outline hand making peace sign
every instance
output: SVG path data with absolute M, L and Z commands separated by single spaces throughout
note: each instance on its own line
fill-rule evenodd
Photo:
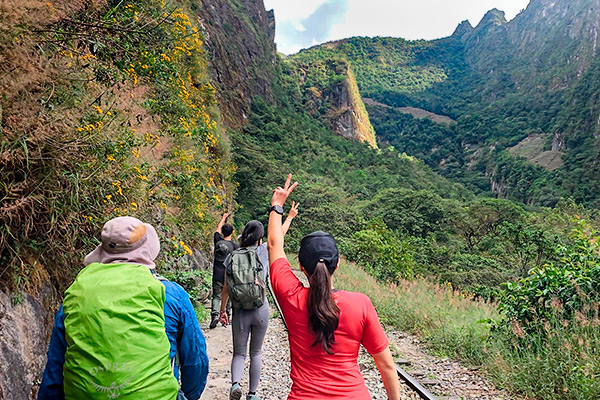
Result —
M 291 180 L 293 175 L 289 173 L 287 179 L 283 188 L 279 187 L 273 190 L 273 193 L 271 201 L 271 206 L 278 205 L 283 206 L 283 205 L 288 197 L 298 184 L 298 182 L 294 182 L 290 187 Z

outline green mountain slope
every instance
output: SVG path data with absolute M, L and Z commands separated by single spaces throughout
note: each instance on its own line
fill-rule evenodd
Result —
M 353 38 L 325 44 L 301 52 L 293 57 L 299 60 L 337 58 L 347 59 L 355 73 L 362 96 L 395 107 L 417 107 L 456 119 L 455 127 L 435 127 L 407 117 L 402 111 L 368 105 L 369 114 L 381 142 L 389 142 L 399 150 L 421 158 L 436 171 L 461 182 L 474 191 L 510 198 L 533 204 L 553 205 L 562 197 L 569 196 L 593 206 L 600 204 L 600 189 L 597 185 L 596 138 L 599 125 L 597 95 L 600 85 L 596 81 L 600 1 L 596 0 L 533 0 L 525 11 L 508 23 L 501 11 L 491 10 L 474 29 L 468 22 L 461 24 L 451 37 L 429 42 L 387 38 Z M 518 152 L 534 138 L 541 144 L 535 151 Z M 446 154 L 439 155 L 439 139 L 446 145 Z

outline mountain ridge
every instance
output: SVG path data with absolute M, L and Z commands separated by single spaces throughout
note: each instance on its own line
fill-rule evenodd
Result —
M 489 193 L 533 204 L 553 205 L 562 197 L 570 197 L 593 206 L 600 205 L 600 187 L 591 182 L 600 177 L 595 171 L 597 155 L 591 149 L 597 148 L 595 136 L 600 127 L 597 100 L 598 84 L 593 82 L 598 55 L 598 34 L 600 30 L 600 0 L 534 0 L 512 20 L 506 21 L 503 11 L 491 9 L 474 28 L 468 21 L 461 22 L 451 36 L 433 41 L 409 41 L 399 38 L 350 38 L 313 47 L 293 56 L 300 58 L 340 57 L 349 60 L 356 75 L 361 95 L 394 107 L 416 107 L 457 120 L 457 133 L 447 131 L 447 137 L 455 141 L 460 149 L 460 165 L 450 171 L 438 161 L 424 159 L 429 165 L 446 176 L 455 178 L 477 192 Z M 551 151 L 557 143 L 565 161 L 561 168 L 548 170 L 537 167 L 545 161 L 532 163 L 507 149 L 536 134 L 543 134 L 549 138 L 541 151 Z M 385 137 L 392 140 L 399 150 L 407 148 L 400 139 L 402 131 L 417 123 L 409 121 L 391 128 L 389 112 L 384 122 L 370 117 L 378 135 L 385 131 Z M 413 140 L 423 146 L 421 153 L 427 153 L 433 144 L 428 142 L 427 134 L 411 128 Z M 398 141 L 389 135 L 395 130 Z M 586 171 L 587 178 L 582 177 L 580 171 Z M 449 160 L 441 159 L 446 167 Z M 582 93 L 589 93 L 586 101 Z

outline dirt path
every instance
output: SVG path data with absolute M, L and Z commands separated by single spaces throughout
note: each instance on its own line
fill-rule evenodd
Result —
M 410 361 L 410 365 L 400 366 L 414 377 L 439 399 L 452 400 L 472 399 L 477 400 L 517 400 L 517 397 L 512 397 L 505 392 L 499 390 L 475 369 L 468 368 L 453 360 L 435 358 L 424 351 L 423 346 L 417 338 L 395 330 L 387 329 L 387 333 L 390 340 L 393 351 L 397 353 L 401 359 Z
M 283 325 L 279 319 L 271 318 L 268 331 L 263 346 L 263 364 L 258 394 L 261 400 L 277 400 L 286 398 L 291 386 L 291 381 L 289 377 L 289 354 L 287 338 L 287 334 Z M 232 356 L 232 345 L 231 328 L 218 327 L 211 330 L 203 328 L 205 335 L 210 363 L 210 367 L 207 386 L 202 396 L 202 400 L 228 400 L 231 383 L 230 376 L 230 364 Z M 242 388 L 246 393 L 248 386 L 248 358 L 242 381 Z

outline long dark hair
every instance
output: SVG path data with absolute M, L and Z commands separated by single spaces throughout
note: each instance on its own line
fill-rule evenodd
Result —
M 335 342 L 335 337 L 334 333 L 339 324 L 339 316 L 340 310 L 333 298 L 331 275 L 337 266 L 336 265 L 330 270 L 324 261 L 319 261 L 316 265 L 313 272 L 309 276 L 309 281 L 310 285 L 307 306 L 308 304 L 309 325 L 316 337 L 313 346 L 320 343 L 326 353 L 333 354 L 331 347 Z

